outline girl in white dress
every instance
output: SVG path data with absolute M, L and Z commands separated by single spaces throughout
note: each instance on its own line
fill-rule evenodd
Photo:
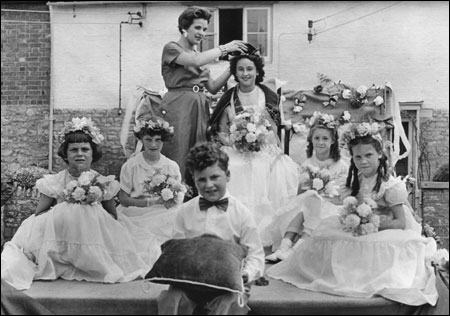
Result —
M 136 242 L 124 227 L 116 220 L 117 216 L 113 198 L 119 190 L 119 184 L 113 176 L 105 177 L 90 169 L 92 163 L 100 159 L 101 153 L 99 145 L 104 138 L 91 120 L 83 117 L 65 123 L 64 131 L 60 135 L 63 141 L 57 153 L 68 164 L 68 168 L 54 175 L 47 175 L 37 181 L 36 186 L 41 194 L 35 213 L 23 222 L 7 247 L 8 251 L 2 254 L 2 279 L 13 280 L 11 285 L 19 284 L 22 289 L 30 286 L 33 279 L 51 280 L 61 278 L 68 280 L 81 280 L 110 283 L 131 281 L 145 276 L 161 252 L 154 240 L 154 247 L 143 256 L 139 256 L 136 247 Z M 11 248 L 23 250 L 24 256 L 9 256 Z M 15 264 L 7 269 L 9 275 L 3 275 L 4 263 Z M 22 271 L 31 268 L 33 273 L 26 275 Z
M 271 277 L 285 281 L 303 289 L 324 292 L 337 295 L 368 298 L 377 295 L 408 305 L 436 304 L 438 295 L 435 284 L 435 275 L 429 259 L 436 251 L 436 243 L 434 239 L 421 237 L 421 226 L 415 221 L 412 210 L 407 206 L 407 191 L 403 182 L 389 175 L 387 160 L 382 150 L 382 141 L 377 123 L 352 125 L 344 134 L 344 141 L 348 142 L 348 146 L 352 159 L 347 185 L 351 190 L 351 195 L 362 201 L 368 197 L 377 202 L 380 216 L 379 231 L 360 236 L 356 236 L 345 230 L 339 216 L 325 218 L 314 231 L 312 236 L 304 241 L 287 259 L 268 269 L 267 274 Z
M 175 215 L 184 197 L 184 192 L 178 196 L 175 202 L 168 207 L 165 206 L 160 196 L 154 196 L 145 190 L 145 182 L 151 180 L 157 173 L 169 176 L 175 181 L 179 183 L 181 188 L 181 176 L 180 169 L 176 162 L 168 158 L 161 154 L 161 150 L 165 142 L 170 141 L 174 133 L 174 129 L 165 121 L 158 117 L 153 117 L 149 119 L 138 120 L 134 129 L 135 136 L 143 143 L 144 151 L 138 153 L 127 161 L 122 167 L 120 177 L 120 188 L 119 197 L 121 205 L 117 208 L 120 221 L 127 227 L 132 235 L 143 243 L 147 240 L 146 236 L 147 232 L 156 236 L 160 244 L 171 238 Z
M 283 153 L 278 145 L 279 141 L 276 136 L 277 128 L 280 124 L 279 99 L 277 94 L 261 83 L 264 76 L 264 59 L 256 53 L 235 56 L 230 63 L 230 69 L 238 84 L 223 95 L 217 105 L 210 121 L 213 131 L 221 143 L 226 146 L 222 148 L 230 157 L 229 169 L 232 175 L 228 188 L 231 194 L 240 200 L 250 209 L 253 214 L 264 245 L 272 244 L 268 228 L 271 219 L 276 209 L 285 203 L 289 197 L 296 195 L 299 183 L 298 166 L 291 158 Z M 230 126 L 235 118 L 245 111 L 258 114 L 270 120 L 271 130 L 264 146 L 258 151 L 242 153 L 234 147 L 230 141 Z
M 274 253 L 265 258 L 269 261 L 285 260 L 293 251 L 304 239 L 311 235 L 321 219 L 338 214 L 338 207 L 333 204 L 341 204 L 338 196 L 345 187 L 345 179 L 348 173 L 348 165 L 341 158 L 338 137 L 338 130 L 339 122 L 331 115 L 315 112 L 308 122 L 310 127 L 307 139 L 306 155 L 308 159 L 303 162 L 300 169 L 301 177 L 298 195 L 290 199 L 289 203 L 278 209 L 272 225 L 274 248 L 279 247 Z M 307 170 L 313 170 L 327 175 L 329 185 L 323 189 L 323 195 L 318 195 L 316 191 L 312 190 L 312 181 Z

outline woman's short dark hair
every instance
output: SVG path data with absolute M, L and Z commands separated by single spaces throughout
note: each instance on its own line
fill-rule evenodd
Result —
M 264 58 L 258 55 L 250 55 L 242 54 L 231 59 L 230 64 L 230 69 L 231 73 L 234 77 L 235 81 L 238 82 L 238 79 L 236 75 L 237 71 L 237 65 L 238 61 L 244 58 L 248 59 L 254 63 L 257 71 L 257 74 L 255 82 L 257 84 L 262 82 L 265 75 L 264 66 Z
M 183 11 L 179 17 L 178 22 L 178 27 L 180 34 L 184 30 L 186 30 L 192 25 L 194 20 L 197 19 L 204 19 L 209 23 L 211 16 L 211 14 L 207 9 L 195 6 L 192 6 Z
M 68 147 L 70 143 L 90 143 L 93 153 L 92 158 L 92 162 L 98 161 L 102 156 L 102 152 L 100 147 L 92 141 L 92 137 L 80 130 L 76 131 L 65 134 L 64 141 L 60 146 L 56 155 L 60 156 L 68 165 L 67 153 Z

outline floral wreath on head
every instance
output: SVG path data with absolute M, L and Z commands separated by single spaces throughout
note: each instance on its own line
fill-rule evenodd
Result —
M 311 117 L 306 120 L 305 124 L 296 123 L 298 124 L 293 124 L 293 128 L 295 133 L 307 133 L 314 126 L 323 126 L 329 129 L 336 130 L 340 126 L 344 124 L 349 123 L 351 118 L 351 114 L 347 111 L 344 111 L 340 117 L 335 118 L 333 114 L 328 114 L 315 111 Z
M 363 137 L 369 135 L 375 139 L 382 143 L 381 131 L 386 128 L 376 122 L 370 123 L 364 122 L 362 123 L 353 123 L 347 124 L 344 128 L 342 135 L 342 140 L 347 144 L 354 139 L 358 137 Z
M 140 119 L 136 121 L 136 126 L 135 124 L 134 131 L 135 133 L 139 133 L 143 128 L 147 128 L 153 131 L 158 132 L 164 132 L 170 135 L 174 135 L 174 127 L 170 126 L 168 122 L 162 119 L 158 118 L 153 118 L 149 119 Z
M 81 117 L 83 118 L 76 117 L 71 120 L 64 123 L 64 127 L 62 132 L 60 132 L 59 137 L 61 143 L 64 143 L 66 135 L 73 132 L 77 131 L 81 131 L 88 135 L 92 138 L 93 143 L 99 145 L 104 140 L 104 136 L 100 132 L 99 128 L 96 127 L 91 119 L 92 118 Z

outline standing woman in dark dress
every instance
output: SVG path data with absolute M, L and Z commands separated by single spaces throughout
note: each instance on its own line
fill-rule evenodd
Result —
M 162 150 L 163 154 L 178 163 L 183 178 L 190 184 L 190 178 L 185 167 L 185 159 L 190 148 L 194 146 L 197 142 L 206 141 L 206 131 L 209 118 L 209 103 L 203 91 L 204 87 L 212 94 L 216 94 L 231 76 L 229 68 L 216 79 L 211 78 L 209 69 L 205 66 L 219 58 L 233 52 L 245 52 L 246 47 L 244 42 L 236 40 L 203 52 L 198 52 L 196 48 L 204 38 L 211 15 L 206 9 L 198 7 L 189 7 L 179 16 L 178 27 L 181 35 L 177 42 L 171 41 L 164 46 L 162 56 L 162 75 L 168 91 L 163 98 L 161 105 L 165 118 L 175 130 L 175 137 Z

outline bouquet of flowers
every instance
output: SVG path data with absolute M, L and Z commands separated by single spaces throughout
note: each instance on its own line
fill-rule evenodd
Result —
M 374 212 L 378 207 L 376 202 L 369 198 L 364 199 L 362 203 L 358 203 L 357 199 L 352 196 L 345 198 L 343 202 L 344 206 L 340 211 L 340 220 L 344 227 L 343 230 L 348 232 L 352 232 L 354 236 L 366 235 L 368 234 L 377 232 L 380 224 L 380 217 L 376 214 Z
M 102 201 L 107 188 L 112 181 L 114 181 L 115 176 L 111 175 L 106 177 L 95 173 L 91 171 L 86 171 L 81 173 L 81 174 L 77 180 L 73 180 L 68 183 L 63 191 L 64 200 L 68 203 L 88 205 L 93 205 L 97 203 Z
M 159 169 L 156 169 L 154 173 L 149 180 L 144 181 L 144 186 L 143 190 L 145 193 L 149 193 L 151 197 L 158 197 L 163 205 L 167 208 L 174 206 L 181 203 L 184 196 L 188 191 L 187 187 L 183 184 L 178 181 L 173 175 L 165 174 Z
M 329 170 L 325 168 L 321 169 L 315 166 L 307 165 L 304 169 L 304 171 L 301 175 L 300 179 L 300 183 L 303 183 L 302 188 L 307 190 L 309 189 L 316 190 L 319 194 L 323 196 L 327 196 L 331 197 L 339 195 L 337 186 L 333 180 L 331 180 L 331 175 Z
M 230 127 L 230 140 L 235 149 L 243 153 L 248 152 L 257 152 L 261 150 L 261 146 L 267 143 L 267 137 L 271 131 L 271 125 L 268 119 L 263 116 L 263 115 L 249 111 L 245 111 L 235 117 Z

